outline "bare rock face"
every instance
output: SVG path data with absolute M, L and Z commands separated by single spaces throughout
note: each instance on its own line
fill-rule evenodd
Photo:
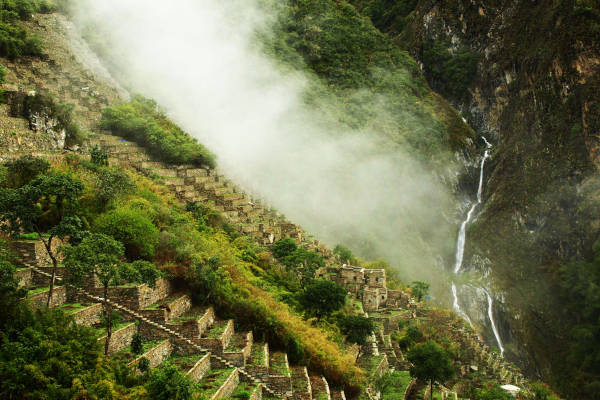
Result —
M 58 120 L 49 116 L 47 111 L 43 110 L 42 112 L 36 113 L 32 113 L 29 118 L 30 129 L 35 132 L 48 136 L 54 149 L 64 149 L 66 141 L 66 130 L 63 128 Z

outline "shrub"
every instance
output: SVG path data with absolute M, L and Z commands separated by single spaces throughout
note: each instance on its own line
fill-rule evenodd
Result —
M 138 355 L 142 354 L 143 350 L 143 338 L 141 334 L 137 333 L 133 335 L 131 343 L 131 351 L 134 355 Z
M 135 188 L 135 184 L 130 176 L 124 171 L 118 168 L 101 168 L 98 172 L 96 181 L 97 189 L 96 195 L 101 205 L 106 206 L 119 195 L 131 193 Z
M 312 315 L 320 319 L 338 310 L 344 305 L 346 296 L 346 290 L 342 287 L 334 282 L 322 280 L 318 280 L 307 286 L 305 290 L 299 295 L 299 303 L 306 312 L 307 314 Z
M 272 248 L 272 253 L 275 258 L 282 260 L 286 257 L 290 255 L 297 249 L 297 245 L 295 241 L 291 238 L 288 238 L 275 242 Z
M 190 164 L 198 166 L 205 165 L 213 169 L 216 165 L 215 156 L 208 150 L 167 118 L 158 108 L 156 102 L 136 95 L 131 102 L 119 106 L 104 108 L 100 125 L 104 129 L 112 131 L 112 133 L 134 141 L 145 148 L 156 157 L 168 163 L 179 164 Z
M 46 173 L 50 168 L 49 162 L 44 159 L 30 156 L 31 155 L 26 155 L 15 160 L 11 160 L 5 163 L 6 171 L 6 176 L 5 185 L 10 188 L 18 188 L 27 184 L 38 176 Z
M 95 228 L 97 231 L 111 236 L 124 244 L 126 256 L 129 260 L 146 259 L 152 259 L 155 251 L 155 247 L 158 243 L 158 239 L 159 231 L 153 224 L 144 211 L 126 207 L 122 207 L 103 214 L 95 221 Z
M 167 363 L 164 367 L 153 370 L 146 385 L 146 388 L 148 392 L 149 398 L 157 400 L 191 400 L 193 397 L 193 381 L 187 376 L 179 370 L 177 366 Z
M 91 162 L 96 165 L 99 166 L 108 166 L 108 153 L 99 147 L 95 146 L 90 149 Z

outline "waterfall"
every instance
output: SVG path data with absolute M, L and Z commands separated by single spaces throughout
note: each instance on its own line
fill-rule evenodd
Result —
M 500 354 L 503 355 L 504 351 L 503 345 L 498 331 L 496 327 L 495 322 L 493 315 L 493 302 L 492 298 L 488 292 L 486 290 L 486 294 L 488 301 L 488 315 L 494 335 L 497 342 L 500 350 Z
M 464 251 L 466 236 L 466 228 L 471 219 L 474 212 L 478 205 L 482 204 L 482 199 L 484 175 L 484 168 L 486 160 L 489 158 L 490 154 L 491 144 L 482 136 L 486 144 L 486 149 L 483 156 L 480 167 L 479 182 L 477 194 L 477 202 L 471 206 L 466 218 L 462 223 L 459 230 L 456 249 L 454 273 L 458 273 L 459 272 L 463 262 Z
M 458 235 L 456 248 L 454 272 L 455 274 L 459 273 L 463 263 L 464 251 L 466 236 L 466 229 L 476 209 L 482 202 L 485 163 L 490 156 L 492 146 L 485 137 L 481 136 L 486 145 L 486 149 L 482 158 L 480 166 L 479 183 L 477 193 L 477 200 L 470 208 L 465 219 L 461 224 Z M 503 355 L 504 350 L 500 336 L 496 326 L 493 314 L 493 302 L 492 298 L 487 290 L 485 290 L 488 302 L 488 317 L 496 340 L 500 349 L 501 355 Z M 469 317 L 461 308 L 459 302 L 456 285 L 452 281 L 453 306 L 457 313 L 465 318 L 468 323 L 473 326 Z
M 452 282 L 452 292 L 454 300 L 453 302 L 453 306 L 459 315 L 462 315 L 472 328 L 474 328 L 472 323 L 468 315 L 464 312 L 462 310 L 460 306 L 458 301 L 457 288 L 454 282 Z

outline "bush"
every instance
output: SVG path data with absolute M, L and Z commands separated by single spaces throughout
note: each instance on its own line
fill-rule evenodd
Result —
M 122 207 L 103 214 L 95 221 L 95 230 L 113 237 L 124 244 L 126 256 L 130 260 L 136 260 L 141 258 L 149 260 L 153 258 L 155 251 L 155 247 L 158 243 L 158 238 L 159 232 L 148 217 L 146 212 L 136 209 L 126 207 Z
M 46 1 L 30 0 L 5 0 L 0 2 L 0 56 L 6 57 L 10 59 L 15 59 L 24 56 L 41 56 L 43 48 L 40 38 L 28 35 L 21 22 L 21 21 L 30 19 L 32 14 L 37 12 L 48 13 L 54 11 L 53 5 Z
M 118 135 L 133 141 L 146 148 L 151 154 L 167 163 L 178 164 L 191 164 L 197 166 L 207 166 L 213 169 L 216 165 L 215 156 L 208 150 L 167 118 L 158 108 L 157 104 L 152 100 L 146 99 L 141 96 L 135 96 L 131 102 L 119 106 L 104 108 L 100 125 L 102 129 L 110 130 L 113 134 Z
M 143 350 L 143 338 L 141 334 L 137 333 L 133 335 L 131 343 L 131 351 L 134 355 L 138 355 L 142 354 Z
M 295 241 L 291 238 L 288 238 L 275 242 L 272 248 L 272 252 L 273 256 L 279 260 L 282 260 L 293 253 L 297 249 L 297 245 Z
M 110 201 L 114 200 L 117 196 L 130 193 L 135 190 L 135 184 L 130 176 L 124 171 L 118 168 L 108 168 L 104 167 L 98 171 L 96 183 L 97 187 L 97 191 L 96 196 L 100 203 L 102 208 L 106 207 Z
M 342 287 L 334 282 L 322 280 L 318 280 L 310 284 L 306 288 L 299 296 L 299 303 L 306 312 L 308 314 L 320 318 L 329 315 L 338 310 L 344 305 L 346 296 L 346 290 Z
M 177 366 L 167 363 L 164 367 L 153 370 L 146 385 L 146 388 L 148 392 L 149 398 L 156 400 L 191 400 L 193 397 L 193 381 L 187 376 L 179 370 Z
M 92 164 L 99 166 L 108 166 L 108 153 L 99 147 L 95 146 L 90 149 L 89 154 L 90 152 L 91 160 Z
M 10 188 L 19 188 L 27 184 L 38 176 L 46 173 L 50 168 L 49 162 L 44 159 L 30 156 L 31 155 L 26 155 L 15 160 L 11 160 L 5 163 L 6 171 L 6 176 L 5 185 Z

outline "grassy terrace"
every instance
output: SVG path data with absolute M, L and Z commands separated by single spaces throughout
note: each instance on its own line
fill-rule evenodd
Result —
M 223 333 L 228 325 L 228 321 L 217 321 L 213 326 L 207 333 L 206 331 L 206 336 L 207 338 L 216 339 L 220 338 Z
M 271 354 L 270 360 L 269 373 L 272 375 L 281 375 L 285 376 L 289 374 L 289 370 L 285 358 L 285 353 L 277 352 Z
M 78 303 L 68 303 L 59 307 L 58 309 L 62 311 L 66 314 L 68 315 L 73 314 L 79 311 L 91 306 L 90 304 L 85 305 Z
M 396 371 L 392 373 L 394 383 L 386 388 L 383 394 L 383 398 L 387 400 L 404 400 L 404 393 L 407 387 L 411 380 L 410 375 L 408 371 Z
M 182 294 L 176 294 L 168 297 L 164 299 L 145 308 L 143 309 L 146 310 L 157 310 L 161 308 L 163 306 L 165 306 L 169 304 L 175 300 L 183 296 Z
M 238 333 L 234 334 L 228 346 L 225 350 L 227 352 L 241 352 L 244 348 L 246 344 L 246 334 L 243 334 Z
M 38 288 L 30 289 L 28 291 L 28 296 L 30 296 L 48 291 L 49 291 L 49 287 L 42 287 Z M 56 290 L 56 287 L 55 288 Z
M 303 375 L 297 374 L 292 374 L 292 382 L 291 380 L 292 386 L 294 391 L 303 392 L 309 391 L 308 390 L 309 386 L 308 385 L 308 380 Z
M 122 349 L 116 353 L 115 357 L 121 358 L 125 360 L 132 360 L 144 354 L 161 343 L 161 340 L 151 340 L 149 341 L 144 341 L 142 345 L 142 353 L 138 355 L 134 355 L 131 350 L 131 346 L 127 346 L 127 347 Z
M 235 390 L 231 395 L 231 398 L 235 399 L 239 399 L 243 400 L 248 399 L 256 388 L 256 384 L 248 382 L 240 382 Z
M 371 376 L 379 365 L 383 358 L 383 355 L 378 356 L 366 355 L 359 360 L 359 363 L 360 367 L 366 371 L 368 376 Z
M 391 311 L 379 312 L 370 312 L 369 315 L 371 317 L 382 317 L 382 318 L 395 316 L 400 315 L 406 312 L 406 310 L 389 310 Z
M 213 370 L 209 371 L 207 375 L 197 384 L 197 388 L 202 397 L 206 399 L 210 399 L 215 393 L 225 382 L 234 370 L 234 368 L 227 368 L 229 369 Z
M 204 355 L 192 354 L 179 354 L 175 353 L 170 356 L 167 361 L 178 366 L 182 371 L 186 372 L 194 366 Z
M 182 324 L 191 320 L 197 320 L 202 317 L 205 313 L 207 311 L 204 309 L 195 309 L 187 312 L 181 316 L 177 318 L 171 320 L 169 323 L 174 324 Z
M 253 343 L 250 358 L 249 365 L 256 366 L 263 366 L 265 362 L 265 358 L 264 343 Z
M 133 322 L 119 322 L 112 328 L 112 332 L 113 334 L 117 331 L 127 326 L 134 324 Z M 100 328 L 96 328 L 96 338 L 100 338 L 106 335 L 106 330 L 105 326 Z

